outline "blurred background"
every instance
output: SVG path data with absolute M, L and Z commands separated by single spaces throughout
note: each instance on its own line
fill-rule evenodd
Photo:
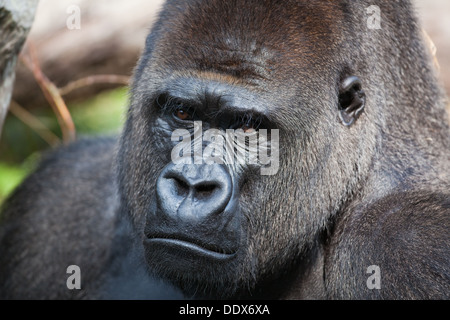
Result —
M 76 131 L 77 137 L 110 134 L 118 134 L 124 121 L 127 104 L 127 84 L 144 45 L 146 36 L 164 0 L 40 0 L 35 19 L 22 56 L 39 63 L 40 68 L 47 78 L 57 86 L 70 112 Z M 25 63 L 26 59 L 22 58 L 17 65 L 16 81 L 9 113 L 6 119 L 0 139 L 0 202 L 33 170 L 40 158 L 43 151 L 62 144 L 64 134 L 52 108 L 37 83 L 29 66 Z M 450 92 L 450 0 L 413 0 L 423 27 L 436 49 L 436 58 L 439 64 L 439 76 L 447 91 Z M 80 21 L 74 20 L 73 4 L 80 9 Z

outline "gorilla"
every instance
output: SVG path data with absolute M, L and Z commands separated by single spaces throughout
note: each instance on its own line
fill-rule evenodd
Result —
M 0 297 L 4 299 L 161 299 L 169 298 L 252 299 L 450 299 L 450 134 L 445 95 L 439 86 L 410 1 L 290 0 L 167 0 L 152 30 L 133 75 L 126 123 L 120 137 L 85 139 L 50 153 L 3 206 L 0 234 Z M 73 266 L 79 267 L 79 288 L 70 287 L 73 275 L 70 271 Z M 379 27 L 371 22 L 379 17 Z

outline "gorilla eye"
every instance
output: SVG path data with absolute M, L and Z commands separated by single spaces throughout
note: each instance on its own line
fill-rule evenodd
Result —
M 262 118 L 258 116 L 256 117 L 252 115 L 246 115 L 241 118 L 240 125 L 237 127 L 241 129 L 246 133 L 251 133 L 259 129 L 263 121 L 262 122 Z
M 192 118 L 188 111 L 184 109 L 180 108 L 180 109 L 174 111 L 174 114 L 178 119 L 183 120 L 190 120 Z
M 179 121 L 190 121 L 194 120 L 195 112 L 196 111 L 192 108 L 187 106 L 183 103 L 178 103 L 170 107 L 171 111 L 171 112 L 174 118 Z
M 178 99 L 170 96 L 166 92 L 158 96 L 155 101 L 156 106 L 157 106 L 164 112 L 168 115 L 172 115 L 176 120 L 187 121 L 194 119 L 194 110 L 189 106 L 187 106 L 185 102 Z
M 241 129 L 246 133 L 250 133 L 254 131 L 256 129 L 253 126 L 253 124 L 249 124 L 251 123 L 243 125 Z

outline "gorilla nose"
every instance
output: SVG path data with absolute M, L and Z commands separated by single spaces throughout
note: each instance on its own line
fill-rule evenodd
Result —
M 232 183 L 230 175 L 224 167 L 218 164 L 207 165 L 181 164 L 169 164 L 163 171 L 157 181 L 157 194 L 158 204 L 163 213 L 173 218 L 185 221 L 201 221 L 218 214 L 224 211 L 230 201 L 232 194 Z

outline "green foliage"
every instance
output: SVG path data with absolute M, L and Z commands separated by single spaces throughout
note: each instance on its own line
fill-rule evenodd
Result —
M 9 165 L 5 163 L 0 163 L 0 202 L 15 189 L 16 186 L 26 177 L 28 173 L 27 169 L 21 166 L 13 165 Z
M 119 132 L 125 119 L 125 108 L 127 104 L 127 98 L 128 98 L 126 89 L 118 89 L 100 94 L 88 101 L 69 105 L 71 112 L 78 134 L 83 135 L 102 135 L 115 133 Z

